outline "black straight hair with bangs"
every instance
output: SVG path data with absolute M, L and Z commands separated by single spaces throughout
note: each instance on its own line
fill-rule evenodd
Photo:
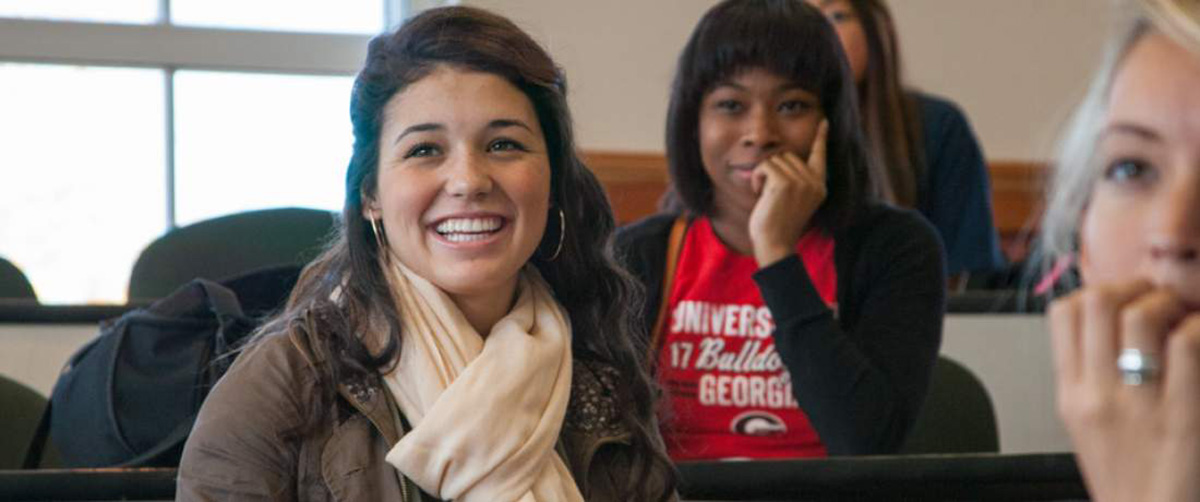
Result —
M 792 81 L 817 96 L 829 123 L 827 151 L 827 198 L 814 216 L 814 223 L 828 232 L 844 227 L 866 199 L 875 168 L 869 159 L 860 128 L 854 81 L 838 36 L 821 11 L 800 0 L 727 0 L 711 8 L 699 22 L 679 58 L 668 113 L 666 143 L 671 189 L 676 192 L 685 209 L 693 215 L 712 215 L 714 211 L 713 186 L 703 166 L 699 142 L 699 119 L 702 100 L 718 84 L 750 69 L 761 68 Z

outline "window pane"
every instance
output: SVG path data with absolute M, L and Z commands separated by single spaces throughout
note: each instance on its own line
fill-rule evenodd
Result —
M 141 249 L 166 229 L 163 74 L 156 70 L 17 64 L 0 64 L 0 138 L 5 138 L 0 157 L 0 254 L 17 264 L 31 280 L 42 303 L 123 302 L 132 265 Z
M 374 34 L 384 29 L 384 2 L 391 0 L 171 0 L 171 22 L 176 24 L 211 27 L 291 31 Z
M 175 74 L 176 174 L 176 221 L 179 226 L 225 214 L 268 207 L 297 206 L 339 210 L 343 201 L 344 172 L 351 153 L 352 135 L 348 111 L 352 77 L 311 76 L 181 71 Z
M 1 0 L 0 5 L 0 17 L 6 17 L 74 21 L 85 21 L 147 24 L 156 22 L 158 18 L 158 0 Z

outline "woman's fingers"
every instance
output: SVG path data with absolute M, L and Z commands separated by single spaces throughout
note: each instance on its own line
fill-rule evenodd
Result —
M 1127 364 L 1141 363 L 1152 366 L 1142 377 L 1150 380 L 1130 381 L 1125 387 L 1136 399 L 1144 401 L 1156 399 L 1160 388 L 1154 380 L 1164 354 L 1164 346 L 1168 335 L 1182 320 L 1187 312 L 1185 306 L 1174 293 L 1166 289 L 1156 289 L 1135 299 L 1122 310 L 1120 318 L 1121 326 L 1121 336 L 1119 342 L 1121 352 L 1117 359 Z M 1143 402 L 1141 406 L 1148 407 L 1153 403 Z
M 785 153 L 773 156 L 763 161 L 755 171 L 756 176 L 752 178 L 752 187 L 757 184 L 756 192 L 759 196 L 763 195 L 763 191 L 768 184 L 772 184 L 775 191 L 792 195 L 800 195 L 795 191 L 802 188 L 810 182 L 803 172 L 805 166 L 795 164 L 791 159 L 799 159 L 793 154 Z M 761 184 L 755 183 L 755 179 L 762 179 Z
M 826 167 L 827 143 L 829 124 L 828 119 L 823 119 L 818 127 L 817 133 L 814 139 L 806 165 L 815 173 L 819 174 L 819 178 L 824 182 Z
M 777 182 L 781 176 L 785 176 L 781 169 L 775 162 L 775 156 L 762 161 L 754 170 L 751 179 L 752 188 L 757 196 L 761 197 L 767 185 Z
M 1163 495 L 1162 500 L 1200 500 L 1200 489 L 1195 482 L 1195 466 L 1200 464 L 1200 450 L 1197 446 L 1196 439 L 1200 430 L 1200 401 L 1197 397 L 1197 391 L 1200 387 L 1200 314 L 1192 314 L 1183 320 L 1166 342 L 1162 386 L 1162 400 L 1159 404 L 1156 425 L 1160 427 L 1160 448 L 1155 452 L 1156 460 L 1163 470 L 1171 470 L 1156 477 L 1161 480 L 1159 488 Z
M 1138 297 L 1150 291 L 1152 286 L 1147 280 L 1128 283 L 1088 287 L 1081 295 L 1082 309 L 1082 352 L 1083 356 L 1082 377 L 1086 380 L 1103 385 L 1115 383 L 1119 380 L 1119 373 L 1116 368 L 1120 338 L 1120 314 L 1124 307 Z
M 829 126 L 827 120 L 823 120 L 819 125 L 811 147 L 809 155 L 807 160 L 801 158 L 796 152 L 788 151 L 775 155 L 765 160 L 762 164 L 770 164 L 779 168 L 779 172 L 794 180 L 824 187 L 826 180 L 826 163 L 828 130 Z
M 756 259 L 763 265 L 774 261 L 787 250 L 792 250 L 827 195 L 825 183 L 825 148 L 828 126 L 824 121 L 819 127 L 807 162 L 794 152 L 784 152 L 765 159 L 756 166 L 751 176 L 751 188 L 758 199 L 750 216 L 749 229 Z
M 798 182 L 809 184 L 823 184 L 823 182 L 813 170 L 813 169 L 802 161 L 798 155 L 793 152 L 787 152 L 777 157 L 778 161 L 785 166 L 790 175 Z
M 751 186 L 755 196 L 762 196 L 762 191 L 767 179 L 767 174 L 761 165 L 756 167 L 751 174 Z
M 767 161 L 798 188 L 806 192 L 817 193 L 823 198 L 825 191 L 825 182 L 823 172 L 819 172 L 811 166 L 807 164 L 795 152 L 786 152 L 772 157 Z
M 1168 423 L 1192 431 L 1200 430 L 1200 401 L 1195 394 L 1200 386 L 1200 315 L 1195 313 L 1185 317 L 1167 339 L 1164 344 L 1163 365 L 1163 393 L 1165 404 L 1164 408 L 1173 416 L 1168 417 Z
M 1080 368 L 1082 360 L 1080 334 L 1081 316 L 1080 293 L 1076 292 L 1052 302 L 1047 313 L 1051 331 L 1051 341 L 1057 378 L 1061 395 L 1065 395 L 1064 387 L 1078 382 L 1080 378 Z
M 1176 294 L 1166 289 L 1155 289 L 1131 301 L 1121 312 L 1122 348 L 1131 348 L 1160 354 L 1166 336 L 1184 317 L 1187 313 L 1186 307 Z
M 1200 463 L 1200 450 L 1194 440 L 1200 428 L 1200 399 L 1195 395 L 1200 384 L 1200 313 L 1189 314 L 1177 295 L 1167 289 L 1155 288 L 1145 281 L 1115 285 L 1089 285 L 1078 292 L 1054 302 L 1047 313 L 1051 327 L 1057 371 L 1059 410 L 1079 454 L 1080 465 L 1093 489 L 1118 494 L 1113 500 L 1198 500 L 1191 484 L 1172 481 L 1194 479 L 1193 466 Z M 1161 372 L 1139 382 L 1135 379 L 1122 380 L 1117 358 L 1122 349 L 1135 349 L 1156 359 Z M 1136 357 L 1125 361 L 1130 368 L 1136 367 Z M 1167 490 L 1153 495 L 1150 488 Z

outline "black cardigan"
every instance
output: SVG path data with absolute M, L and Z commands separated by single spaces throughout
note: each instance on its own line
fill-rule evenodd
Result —
M 860 210 L 851 226 L 834 233 L 839 312 L 837 318 L 821 299 L 798 256 L 794 254 L 755 273 L 753 277 L 776 323 L 775 346 L 792 379 L 794 395 L 831 454 L 892 454 L 900 448 L 923 403 L 940 345 L 945 302 L 945 269 L 940 240 L 930 224 L 913 211 L 870 204 Z M 643 325 L 651 329 L 658 312 L 669 232 L 676 215 L 659 213 L 618 230 L 616 254 L 647 290 L 642 312 Z

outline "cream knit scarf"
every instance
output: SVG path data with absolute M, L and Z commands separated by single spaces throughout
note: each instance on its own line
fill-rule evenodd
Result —
M 446 293 L 392 259 L 389 277 L 397 303 L 403 332 L 402 352 L 396 368 L 383 379 L 407 419 L 414 427 L 387 453 L 386 460 L 430 495 L 455 502 L 550 502 L 583 500 L 567 467 L 555 450 L 569 400 L 572 373 L 571 332 L 567 317 L 538 272 L 528 265 L 520 273 L 516 303 L 510 312 L 494 325 L 486 339 L 478 334 Z

